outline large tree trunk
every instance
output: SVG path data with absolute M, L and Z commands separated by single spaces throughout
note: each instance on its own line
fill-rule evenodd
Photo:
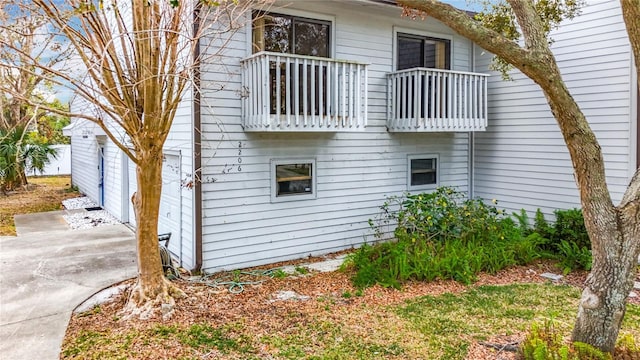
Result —
M 615 221 L 601 230 L 599 237 L 595 242 L 601 245 L 592 250 L 593 256 L 593 269 L 589 275 L 580 302 L 576 321 L 571 340 L 587 343 L 607 352 L 613 352 L 626 308 L 626 300 L 633 287 L 636 271 L 640 246 L 640 237 L 638 213 L 637 208 L 631 212 L 616 211 Z M 584 218 L 586 222 L 592 223 L 595 221 Z
M 132 291 L 127 305 L 125 309 L 125 313 L 145 319 L 153 315 L 159 304 L 165 318 L 171 315 L 175 303 L 173 297 L 181 295 L 181 291 L 168 281 L 164 275 L 160 258 L 157 234 L 157 228 L 161 195 L 162 181 L 161 175 L 162 169 L 162 153 L 149 156 L 139 156 L 136 168 L 137 190 L 132 199 L 135 211 L 137 229 L 136 229 L 138 276 L 138 280 Z
M 593 264 L 580 304 L 572 339 L 587 343 L 607 352 L 613 352 L 625 310 L 627 298 L 632 287 L 637 269 L 637 259 L 640 252 L 640 170 L 636 172 L 619 206 L 613 205 L 606 182 L 604 162 L 600 146 L 584 115 L 566 87 L 554 57 L 550 49 L 542 21 L 531 1 L 521 0 L 508 0 L 516 17 L 524 38 L 525 46 L 521 48 L 518 44 L 472 20 L 467 14 L 434 0 L 398 0 L 402 5 L 421 10 L 446 24 L 458 33 L 464 36 L 513 65 L 538 84 L 544 92 L 553 114 L 557 121 L 571 157 L 578 187 L 586 226 L 592 244 Z M 623 11 L 636 57 L 640 52 L 638 28 L 639 0 L 621 0 Z

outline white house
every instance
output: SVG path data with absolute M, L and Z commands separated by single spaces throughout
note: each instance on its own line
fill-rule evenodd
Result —
M 368 219 L 375 217 L 386 197 L 406 192 L 429 191 L 438 186 L 452 186 L 471 195 L 499 199 L 508 209 L 577 207 L 578 198 L 566 149 L 539 90 L 522 76 L 514 74 L 515 81 L 506 83 L 486 69 L 491 56 L 435 19 L 415 20 L 401 16 L 402 12 L 391 0 L 324 1 L 285 1 L 265 11 L 254 11 L 247 25 L 233 35 L 220 56 L 201 65 L 197 88 L 184 98 L 165 148 L 165 163 L 159 231 L 172 233 L 170 250 L 184 267 L 211 271 L 245 267 L 340 250 L 361 244 L 370 234 Z M 619 198 L 637 163 L 637 91 L 630 50 L 619 11 L 613 0 L 585 7 L 584 14 L 557 32 L 554 46 L 569 84 L 602 139 L 613 195 Z M 129 199 L 135 188 L 135 170 L 130 161 L 93 126 L 78 124 L 73 136 L 73 183 L 121 220 L 136 225 Z M 203 52 L 215 50 L 215 43 L 201 46 Z
M 513 81 L 503 81 L 495 73 L 490 77 L 488 86 L 489 108 L 489 125 L 486 132 L 474 133 L 474 196 L 500 199 L 500 205 L 514 211 L 524 208 L 532 212 L 539 208 L 549 215 L 554 209 L 580 207 L 578 193 L 569 156 L 558 127 L 538 86 L 519 72 L 513 71 Z M 552 33 L 553 42 L 552 47 L 566 84 L 587 118 L 601 145 L 605 161 L 607 180 L 614 203 L 619 202 L 633 174 L 640 165 L 638 116 L 640 116 L 637 73 L 618 0 L 590 0 L 583 9 L 581 15 L 571 20 L 566 20 L 558 30 Z M 486 69 L 490 60 L 489 56 L 476 56 L 477 70 Z

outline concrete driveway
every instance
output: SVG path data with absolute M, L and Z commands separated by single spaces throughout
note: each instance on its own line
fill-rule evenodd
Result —
M 112 284 L 136 276 L 135 240 L 132 231 L 124 225 L 113 225 L 97 227 L 87 230 L 69 230 L 62 218 L 63 211 L 19 216 L 16 220 L 18 237 L 0 237 L 0 359 L 58 359 L 61 345 L 70 317 L 74 308 L 95 293 Z

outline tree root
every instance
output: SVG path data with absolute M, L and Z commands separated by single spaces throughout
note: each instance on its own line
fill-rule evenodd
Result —
M 161 283 L 154 286 L 143 286 L 139 279 L 132 288 L 128 300 L 122 311 L 122 319 L 126 320 L 134 318 L 138 318 L 141 320 L 147 320 L 153 317 L 159 309 L 163 320 L 169 320 L 174 313 L 175 303 L 175 298 L 179 298 L 185 296 L 184 292 L 177 287 L 168 280 L 163 277 Z

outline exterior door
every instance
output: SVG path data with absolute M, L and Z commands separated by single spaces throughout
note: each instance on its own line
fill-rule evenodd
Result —
M 135 228 L 136 224 L 135 213 L 133 205 L 131 198 L 137 190 L 136 167 L 135 163 L 129 159 L 127 159 L 128 165 L 127 164 L 128 186 L 128 194 L 127 198 L 128 204 L 128 223 Z

